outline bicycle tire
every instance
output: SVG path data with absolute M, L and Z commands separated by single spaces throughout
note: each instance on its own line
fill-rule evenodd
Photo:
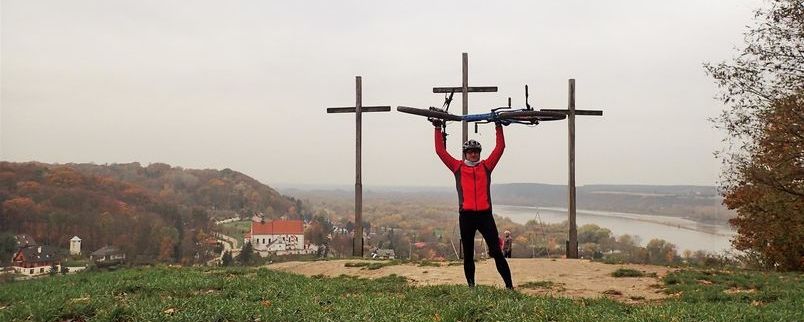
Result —
M 449 121 L 460 121 L 463 119 L 459 116 L 447 113 L 425 109 L 415 108 L 403 106 L 398 106 L 397 111 L 405 113 L 423 116 L 436 118 Z
M 503 120 L 528 121 L 548 121 L 561 120 L 566 118 L 565 114 L 559 112 L 541 111 L 515 111 L 511 112 L 503 112 L 499 113 L 499 118 Z

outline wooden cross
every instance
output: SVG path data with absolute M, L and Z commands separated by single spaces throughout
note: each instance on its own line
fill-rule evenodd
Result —
M 566 248 L 566 258 L 578 258 L 578 246 L 576 220 L 576 197 L 575 174 L 575 115 L 596 116 L 603 116 L 603 110 L 575 110 L 575 79 L 569 79 L 568 109 L 541 109 L 541 111 L 561 112 L 567 114 L 569 134 L 568 145 L 569 161 L 569 178 L 568 183 L 569 187 L 568 191 L 569 205 L 568 209 L 569 225 L 569 238 Z
M 362 80 L 361 76 L 356 76 L 356 105 L 353 107 L 335 107 L 327 108 L 327 113 L 355 113 L 356 117 L 356 166 L 355 189 L 355 227 L 353 243 L 353 256 L 359 257 L 363 257 L 363 237 L 362 210 L 362 186 L 361 169 L 362 113 L 367 112 L 387 112 L 391 110 L 391 106 L 362 106 Z
M 462 104 L 463 106 L 462 115 L 468 115 L 468 93 L 473 92 L 497 92 L 497 86 L 491 87 L 492 86 L 483 87 L 468 87 L 468 53 L 462 53 L 462 87 L 433 87 L 433 93 L 447 93 L 462 92 Z M 462 123 L 462 139 L 461 143 L 468 141 L 468 123 L 464 120 Z

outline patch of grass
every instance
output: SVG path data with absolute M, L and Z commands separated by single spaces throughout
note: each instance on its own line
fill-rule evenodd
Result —
M 645 273 L 644 272 L 632 269 L 623 268 L 619 268 L 611 274 L 612 276 L 617 277 L 644 277 Z
M 321 276 L 312 278 L 261 268 L 238 267 L 230 268 L 170 268 L 159 266 L 151 268 L 123 268 L 110 272 L 79 273 L 3 284 L 0 292 L 0 321 L 30 320 L 34 321 L 87 320 L 110 321 L 254 321 L 433 321 L 668 321 L 804 321 L 804 289 L 801 274 L 743 272 L 714 272 L 680 271 L 669 274 L 664 280 L 675 279 L 675 284 L 666 285 L 680 296 L 662 302 L 648 305 L 630 305 L 603 298 L 576 299 L 533 296 L 482 285 L 472 288 L 461 285 L 412 287 L 404 277 L 390 276 L 370 280 L 345 276 L 332 278 Z M 704 295 L 719 287 L 723 289 L 755 289 L 751 292 L 725 293 L 719 298 L 708 298 Z M 711 284 L 698 284 L 701 279 L 709 280 Z
M 346 267 L 362 267 L 362 269 L 370 270 L 374 270 L 379 269 L 383 267 L 389 266 L 400 265 L 405 263 L 404 261 L 396 260 L 392 260 L 390 261 L 375 261 L 371 262 L 367 261 L 363 262 L 348 262 L 343 265 Z
M 364 269 L 371 270 L 376 270 L 386 266 L 390 266 L 389 264 L 385 263 L 371 263 L 364 268 Z
M 371 263 L 367 262 L 347 262 L 343 265 L 346 267 L 364 267 L 369 265 Z
M 804 321 L 804 292 L 804 280 L 801 273 L 756 272 L 731 270 L 683 270 L 669 273 L 663 280 L 667 288 L 665 292 L 676 295 L 679 301 L 698 306 L 709 306 L 725 308 L 740 306 L 751 312 L 764 312 L 770 316 L 763 316 L 760 320 L 791 320 Z M 798 312 L 792 315 L 786 312 L 797 308 Z
M 240 221 L 237 221 L 225 223 L 218 226 L 223 234 L 232 237 L 238 241 L 238 246 L 242 248 L 244 233 L 251 230 L 251 220 L 244 220 Z
M 548 281 L 544 280 L 546 281 L 529 281 L 525 283 L 520 284 L 517 286 L 521 288 L 538 289 L 540 288 L 544 289 L 548 289 L 553 288 L 556 284 L 552 281 Z
M 441 267 L 441 265 L 439 262 L 435 262 L 424 260 L 418 263 L 419 268 L 420 267 Z

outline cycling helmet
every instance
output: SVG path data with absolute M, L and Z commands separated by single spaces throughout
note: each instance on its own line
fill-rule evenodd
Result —
M 480 143 L 474 140 L 470 139 L 463 144 L 463 153 L 465 153 L 470 150 L 473 150 L 482 151 L 482 148 Z

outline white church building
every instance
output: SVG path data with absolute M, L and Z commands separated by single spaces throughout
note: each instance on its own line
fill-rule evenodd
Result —
M 256 217 L 252 219 L 250 232 L 245 235 L 244 242 L 251 242 L 254 251 L 259 253 L 270 252 L 278 255 L 315 253 L 317 248 L 306 244 L 304 240 L 304 226 L 302 220 L 282 220 L 264 221 L 262 218 Z

